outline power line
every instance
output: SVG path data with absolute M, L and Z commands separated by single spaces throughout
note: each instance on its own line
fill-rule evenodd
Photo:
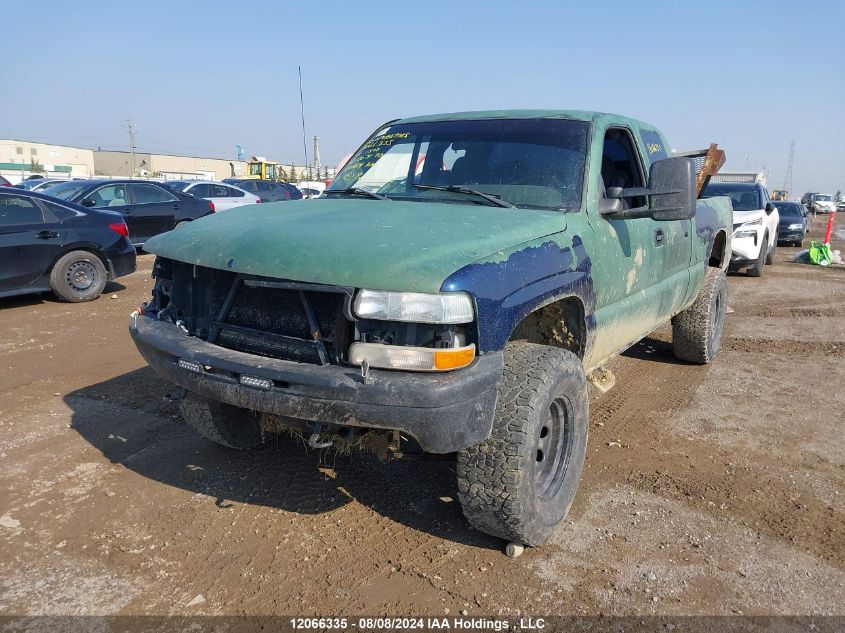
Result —
M 301 109 L 302 128 L 303 140 L 303 146 L 306 172 L 309 172 L 308 165 L 307 141 L 304 112 L 304 103 L 302 85 L 302 79 L 301 66 L 298 66 L 299 80 L 299 86 Z M 306 174 L 306 176 L 310 181 L 310 175 Z
M 127 119 L 128 134 L 129 140 L 130 166 L 130 178 L 134 177 L 135 165 L 135 156 L 134 154 L 135 150 L 134 137 L 135 133 L 132 122 L 131 119 Z

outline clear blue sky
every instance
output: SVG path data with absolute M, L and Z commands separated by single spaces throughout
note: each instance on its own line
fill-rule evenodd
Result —
M 782 186 L 790 140 L 796 140 L 793 192 L 845 190 L 845 2 L 661 2 L 621 3 L 514 2 L 261 2 L 97 1 L 32 3 L 6 0 L 0 5 L 3 27 L 3 94 L 0 100 L 0 137 L 119 149 L 127 147 L 125 121 L 130 115 L 136 124 L 138 149 L 234 158 L 236 142 L 250 155 L 264 155 L 287 162 L 303 160 L 296 65 L 303 66 L 307 132 L 320 137 L 323 163 L 332 164 L 355 147 L 381 122 L 401 116 L 447 111 L 520 107 L 593 109 L 631 115 L 663 128 L 675 150 L 700 148 L 715 140 L 728 152 L 727 169 L 769 168 L 771 189 Z

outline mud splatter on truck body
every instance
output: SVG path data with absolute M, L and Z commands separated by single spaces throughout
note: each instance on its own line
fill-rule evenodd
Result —
M 244 435 L 242 423 L 269 414 L 311 434 L 312 446 L 324 444 L 327 435 L 402 431 L 428 452 L 459 452 L 459 490 L 465 514 L 478 529 L 531 544 L 543 543 L 570 505 L 586 452 L 586 373 L 676 316 L 687 359 L 707 362 L 718 347 L 725 301 L 724 269 L 730 257 L 731 206 L 725 199 L 695 200 L 693 163 L 689 157 L 670 157 L 665 137 L 650 125 L 619 115 L 561 110 L 448 113 L 389 122 L 369 137 L 319 200 L 258 205 L 202 219 L 150 240 L 144 248 L 157 255 L 153 298 L 129 325 L 141 353 L 158 373 L 193 394 L 185 417 L 202 435 L 231 446 L 263 434 Z M 549 418 L 519 437 L 537 436 L 538 446 L 517 451 L 567 471 L 565 482 L 552 472 L 542 485 L 561 507 L 545 517 L 502 519 L 505 509 L 485 506 L 522 498 L 525 490 L 498 490 L 508 477 L 487 481 L 487 460 L 498 461 L 507 442 L 500 423 L 523 413 L 508 409 L 523 389 L 527 398 L 551 398 Z M 565 459 L 551 458 L 556 442 L 578 442 Z M 707 336 L 695 338 L 698 313 L 715 321 L 706 325 Z M 569 432 L 556 429 L 554 420 L 569 420 Z M 530 463 L 525 468 L 537 473 L 547 467 Z M 517 507 L 537 509 L 536 498 Z M 555 384 L 567 394 L 546 393 Z

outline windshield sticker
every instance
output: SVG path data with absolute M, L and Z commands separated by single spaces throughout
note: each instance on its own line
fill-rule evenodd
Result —
M 397 132 L 378 136 L 365 143 L 355 157 L 343 170 L 342 179 L 345 182 L 355 182 L 378 161 L 391 146 L 398 140 L 402 140 L 410 137 L 410 132 Z
M 640 135 L 641 139 L 646 148 L 648 157 L 650 162 L 663 159 L 668 158 L 668 154 L 663 142 L 658 133 L 652 130 L 640 129 Z

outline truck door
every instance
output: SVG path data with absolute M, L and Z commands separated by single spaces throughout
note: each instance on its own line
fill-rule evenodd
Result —
M 661 311 L 663 318 L 670 318 L 685 302 L 690 283 L 690 269 L 692 254 L 692 244 L 693 220 L 685 220 L 663 221 L 659 222 L 652 220 L 656 252 L 658 257 L 662 262 L 662 273 L 660 282 L 664 289 L 661 293 Z M 646 158 L 647 168 L 654 162 L 669 157 L 664 140 L 656 131 L 640 127 L 638 141 L 641 155 Z
M 664 274 L 663 248 L 655 244 L 660 238 L 660 224 L 648 218 L 617 220 L 595 213 L 596 255 L 592 259 L 596 304 L 597 334 L 590 362 L 593 366 L 640 339 L 659 323 L 661 314 L 669 311 L 656 289 Z M 606 189 L 610 187 L 634 188 L 646 186 L 645 166 L 631 130 L 623 126 L 596 129 L 592 154 L 599 154 L 601 159 L 591 159 L 592 186 L 597 188 L 599 199 L 606 197 Z M 625 209 L 646 205 L 645 196 L 623 199 Z

